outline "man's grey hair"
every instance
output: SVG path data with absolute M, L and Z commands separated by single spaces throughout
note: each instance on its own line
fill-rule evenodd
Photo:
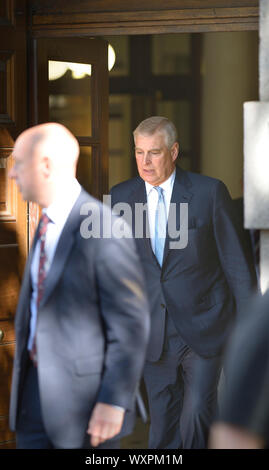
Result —
M 170 120 L 165 117 L 159 116 L 153 116 L 146 119 L 141 122 L 133 132 L 134 140 L 140 134 L 149 136 L 157 133 L 161 133 L 164 135 L 167 147 L 171 148 L 173 144 L 177 141 L 177 131 L 175 126 Z

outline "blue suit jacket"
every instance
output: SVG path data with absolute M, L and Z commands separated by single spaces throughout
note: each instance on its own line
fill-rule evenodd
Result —
M 169 234 L 167 234 L 162 269 L 158 263 L 151 248 L 150 239 L 145 237 L 135 239 L 144 270 L 151 309 L 151 333 L 147 356 L 148 361 L 157 361 L 162 351 L 164 338 L 166 309 L 171 316 L 179 333 L 188 345 L 198 354 L 207 358 L 220 353 L 231 329 L 236 311 L 243 309 L 252 294 L 256 281 L 254 269 L 248 262 L 242 245 L 233 210 L 232 201 L 225 185 L 219 180 L 193 173 L 177 168 L 171 201 L 177 205 L 177 226 L 179 230 L 179 218 L 180 203 L 188 203 L 188 245 L 183 249 L 171 249 Z M 130 204 L 134 212 L 135 203 L 146 203 L 147 199 L 144 180 L 138 177 L 113 187 L 111 191 L 112 205 L 123 201 Z

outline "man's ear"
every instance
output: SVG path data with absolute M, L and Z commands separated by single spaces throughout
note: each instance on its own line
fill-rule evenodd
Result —
M 43 157 L 42 158 L 42 169 L 43 175 L 47 178 L 49 178 L 51 176 L 52 170 L 52 162 L 50 158 L 46 156 L 45 156 Z
M 178 155 L 179 151 L 179 143 L 177 142 L 175 142 L 171 148 L 171 152 L 172 160 L 175 161 Z

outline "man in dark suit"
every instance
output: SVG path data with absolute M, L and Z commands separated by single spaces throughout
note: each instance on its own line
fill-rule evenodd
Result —
M 246 449 L 269 448 L 269 403 L 268 399 L 269 389 L 269 290 L 262 296 L 254 297 L 247 310 L 244 323 L 237 326 L 231 336 L 225 357 L 225 364 L 228 375 L 227 385 L 222 395 L 220 412 L 211 428 L 209 443 L 209 447 L 215 449 Z
M 221 367 L 222 352 L 233 323 L 236 310 L 243 309 L 255 284 L 255 273 L 248 265 L 233 218 L 232 203 L 225 185 L 219 180 L 185 171 L 175 166 L 179 148 L 175 126 L 168 119 L 156 116 L 145 120 L 134 130 L 135 152 L 139 177 L 119 184 L 111 189 L 112 203 L 116 212 L 121 207 L 116 204 L 124 202 L 132 206 L 133 222 L 133 231 L 139 235 L 141 222 L 134 216 L 139 213 L 137 204 L 147 204 L 142 236 L 135 238 L 144 270 L 151 307 L 151 331 L 144 376 L 149 403 L 151 422 L 149 444 L 150 448 L 201 448 L 206 447 L 209 426 L 216 410 L 217 388 Z M 188 218 L 181 217 L 188 204 Z M 165 216 L 167 231 L 163 229 Z M 178 242 L 176 250 L 171 242 Z M 171 236 L 173 227 L 175 235 Z
M 79 154 L 79 143 L 65 127 L 52 122 L 28 129 L 19 136 L 13 149 L 14 165 L 9 176 L 15 179 L 24 199 L 38 203 L 42 208 L 41 222 L 36 232 L 26 267 L 15 319 L 16 335 L 16 347 L 10 408 L 10 427 L 17 432 L 17 448 L 81 448 L 93 446 L 108 448 L 116 447 L 120 429 L 124 435 L 124 417 L 134 405 L 137 388 L 143 367 L 149 329 L 149 319 L 148 306 L 143 286 L 143 276 L 133 239 L 102 236 L 103 221 L 109 220 L 110 214 L 107 209 L 83 190 L 75 178 L 76 166 Z M 80 215 L 90 213 L 87 220 Z

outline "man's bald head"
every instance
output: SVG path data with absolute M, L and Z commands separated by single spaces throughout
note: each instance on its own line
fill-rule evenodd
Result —
M 20 145 L 21 141 L 25 145 L 27 145 L 32 157 L 35 153 L 39 156 L 45 156 L 49 158 L 58 166 L 62 166 L 65 168 L 70 165 L 74 166 L 77 162 L 79 155 L 79 145 L 77 140 L 69 130 L 64 126 L 58 123 L 45 123 L 30 128 L 24 131 L 18 138 L 14 146 Z
M 75 177 L 77 163 L 79 155 L 79 145 L 77 140 L 67 128 L 58 123 L 45 123 L 30 128 L 24 131 L 18 138 L 15 143 L 13 154 L 15 162 L 14 166 L 10 173 L 10 177 L 15 179 L 22 193 L 24 199 L 36 202 L 44 207 L 48 206 L 55 198 L 64 186 L 68 186 L 71 179 Z

